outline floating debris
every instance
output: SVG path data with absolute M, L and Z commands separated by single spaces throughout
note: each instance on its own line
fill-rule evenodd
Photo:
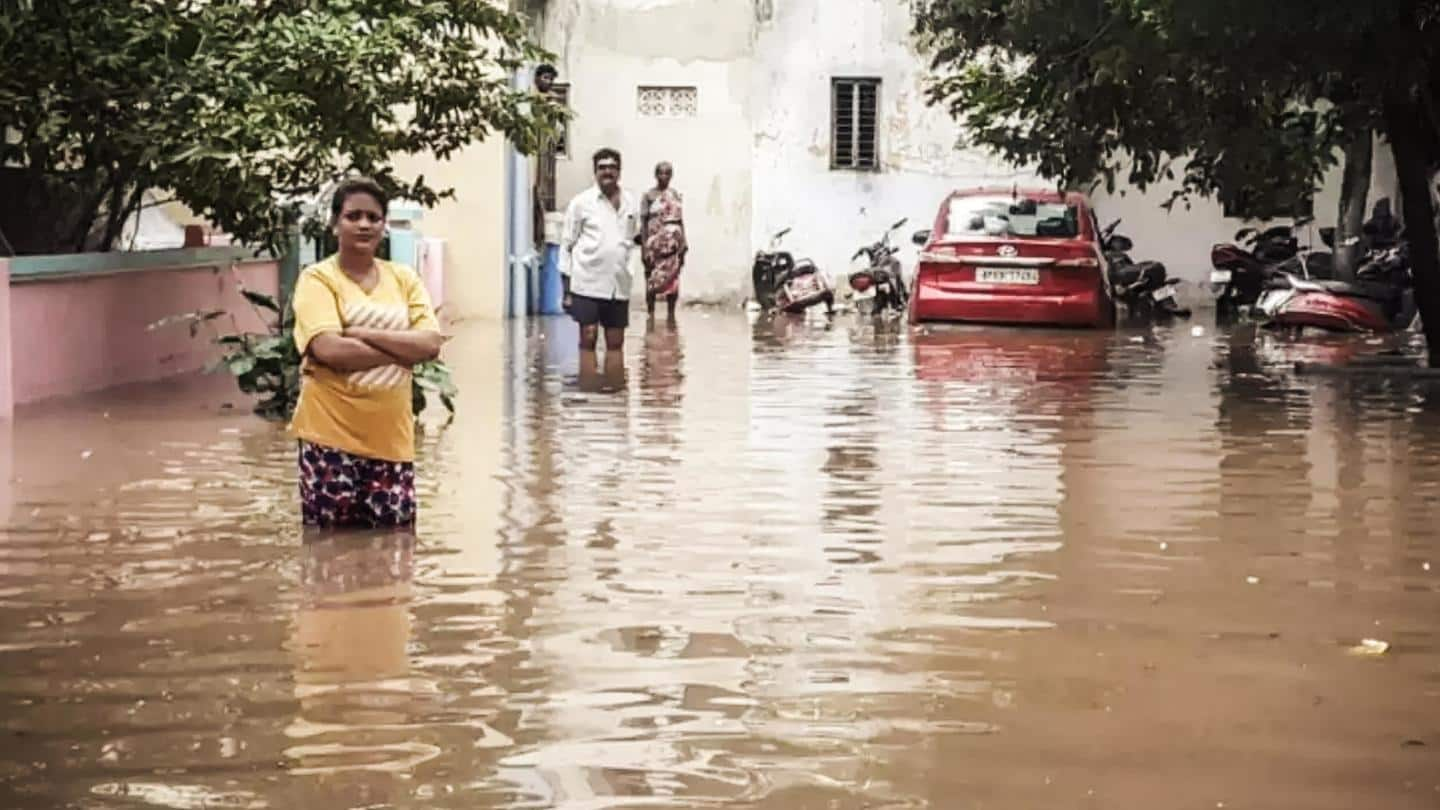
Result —
M 1349 649 L 1349 654 L 1358 656 L 1373 657 L 1385 655 L 1388 651 L 1390 647 L 1389 643 L 1381 640 L 1367 638 L 1363 640 L 1357 645 Z

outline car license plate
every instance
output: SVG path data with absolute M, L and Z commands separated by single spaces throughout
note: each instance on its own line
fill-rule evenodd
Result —
M 1210 275 L 1210 280 L 1212 284 L 1229 284 L 1232 278 L 1232 271 L 1226 270 L 1214 270 Z
M 1167 285 L 1155 290 L 1151 294 L 1154 301 L 1160 302 L 1176 298 L 1175 297 L 1174 287 Z
M 976 272 L 976 283 L 1000 284 L 1005 285 L 1039 285 L 1039 271 L 1034 269 L 1011 269 L 979 268 Z

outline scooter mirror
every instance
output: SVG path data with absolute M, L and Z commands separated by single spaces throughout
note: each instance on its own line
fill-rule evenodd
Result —
M 932 234 L 932 230 L 921 230 L 915 232 L 912 236 L 912 243 L 922 247 L 928 243 Z
M 1134 244 L 1131 239 L 1123 235 L 1116 234 L 1111 236 L 1107 241 L 1106 246 L 1108 250 L 1128 253 L 1134 248 Z
M 908 222 L 908 218 L 903 218 L 896 222 L 891 226 L 890 230 L 896 230 L 902 227 Z

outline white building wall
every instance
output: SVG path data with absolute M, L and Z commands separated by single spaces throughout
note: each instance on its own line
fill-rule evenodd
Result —
M 557 207 L 594 182 L 590 155 L 605 145 L 620 150 L 624 158 L 622 185 L 637 196 L 653 186 L 654 164 L 667 159 L 675 166 L 674 186 L 685 195 L 687 234 L 692 245 L 681 289 L 687 301 L 732 298 L 749 277 L 751 198 L 750 76 L 754 17 L 747 2 L 732 0 L 556 0 L 546 9 L 543 44 L 559 56 L 560 81 L 568 84 L 573 117 L 569 141 L 569 158 L 558 161 Z M 694 86 L 698 92 L 697 115 L 692 118 L 661 119 L 641 117 L 636 109 L 638 86 Z
M 1118 189 L 1114 195 L 1099 190 L 1092 195 L 1102 226 L 1122 218 L 1120 231 L 1135 241 L 1134 258 L 1155 258 L 1165 263 L 1171 275 L 1195 282 L 1205 281 L 1210 271 L 1209 253 L 1214 243 L 1231 241 L 1238 230 L 1254 223 L 1242 219 L 1224 217 L 1223 206 L 1212 200 L 1192 200 L 1189 205 L 1179 201 L 1168 211 L 1162 206 L 1171 196 L 1175 185 L 1158 185 L 1141 192 L 1133 188 Z M 1338 215 L 1343 166 L 1337 164 L 1327 175 L 1313 203 L 1315 221 L 1297 233 L 1302 243 L 1325 249 L 1318 229 L 1334 226 Z M 1367 212 L 1378 197 L 1389 196 L 1393 206 L 1398 206 L 1398 187 L 1392 155 L 1387 144 L 1377 141 L 1372 169 L 1372 177 Z
M 748 295 L 750 256 L 781 228 L 793 228 L 784 246 L 838 276 L 844 273 L 855 250 L 903 216 L 911 221 L 901 233 L 906 267 L 914 266 L 909 234 L 932 224 L 942 198 L 959 187 L 1045 183 L 977 149 L 957 149 L 962 131 L 944 110 L 926 105 L 923 86 L 929 61 L 911 43 L 912 10 L 904 0 L 552 0 L 545 14 L 544 45 L 561 55 L 561 80 L 572 83 L 572 158 L 560 165 L 560 198 L 567 199 L 590 182 L 589 153 L 608 144 L 626 153 L 626 185 L 637 192 L 647 188 L 652 163 L 667 158 L 676 162 L 676 184 L 687 196 L 687 223 L 694 244 L 684 288 L 687 299 L 735 299 Z M 1123 217 L 1123 231 L 1137 242 L 1136 258 L 1160 259 L 1180 278 L 1199 283 L 1208 277 L 1210 245 L 1230 239 L 1245 222 L 1226 218 L 1217 203 L 1201 200 L 1163 210 L 1169 188 L 1093 195 L 1101 223 Z M 880 77 L 880 172 L 833 171 L 830 167 L 831 79 L 837 77 Z M 636 116 L 635 92 L 641 84 L 690 84 L 700 88 L 700 114 L 695 120 L 658 122 Z M 1339 169 L 1335 170 L 1315 203 L 1320 224 L 1331 224 L 1338 203 Z M 1377 150 L 1375 196 L 1396 188 L 1388 149 Z
M 797 255 L 807 255 L 832 274 L 844 271 L 857 248 L 874 240 L 893 222 L 907 216 L 911 221 L 902 232 L 907 269 L 914 255 L 907 236 L 914 230 L 931 227 L 943 196 L 962 185 L 1023 183 L 1033 177 L 978 152 L 956 150 L 959 129 L 943 110 L 925 105 L 922 84 L 926 62 L 910 44 L 911 9 L 901 0 L 793 0 L 771 4 L 772 13 L 760 21 L 756 45 L 754 167 L 755 220 L 751 235 L 758 246 L 780 227 L 794 227 L 786 243 Z M 880 77 L 878 146 L 883 164 L 881 172 L 831 171 L 831 79 L 837 77 Z

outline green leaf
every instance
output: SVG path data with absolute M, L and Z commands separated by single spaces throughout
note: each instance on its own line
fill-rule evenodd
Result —
M 195 336 L 198 325 L 211 321 L 226 314 L 224 310 L 207 311 L 203 310 L 167 316 L 147 325 L 146 331 L 154 331 L 178 324 L 187 324 L 190 328 L 192 337 Z
M 280 360 L 286 356 L 286 344 L 293 345 L 293 338 L 287 335 L 266 338 L 255 345 L 253 350 L 256 357 L 261 359 Z
M 238 376 L 247 375 L 255 369 L 258 360 L 252 355 L 245 354 L 233 356 L 226 361 L 228 367 L 231 373 Z
M 273 297 L 267 294 L 247 289 L 241 289 L 240 292 L 248 301 L 257 306 L 270 311 L 276 314 L 282 314 L 279 305 Z

